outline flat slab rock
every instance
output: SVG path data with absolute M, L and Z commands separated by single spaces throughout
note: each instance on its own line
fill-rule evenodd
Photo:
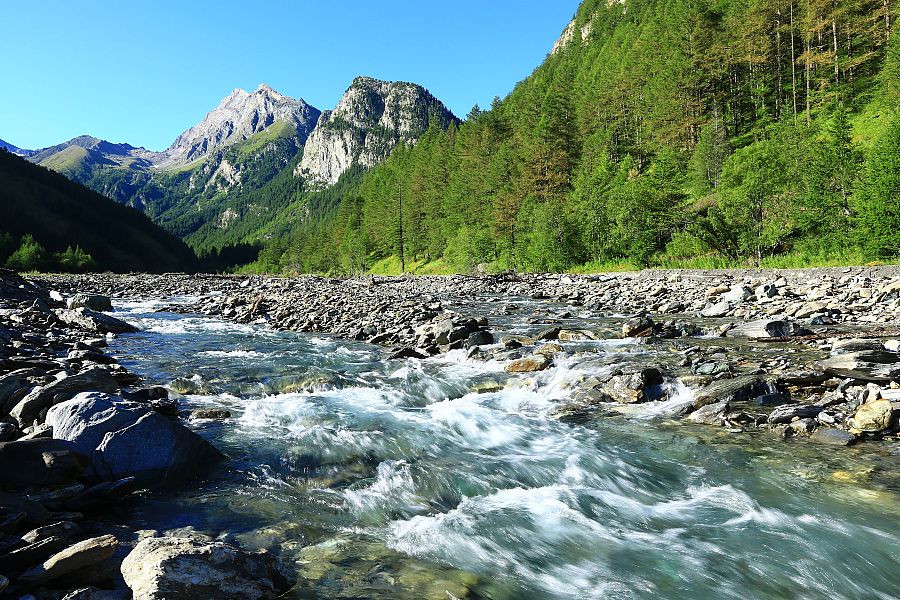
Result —
M 900 354 L 883 351 L 863 351 L 839 354 L 818 362 L 817 366 L 827 374 L 838 377 L 878 383 L 887 383 L 894 380 L 900 379 Z

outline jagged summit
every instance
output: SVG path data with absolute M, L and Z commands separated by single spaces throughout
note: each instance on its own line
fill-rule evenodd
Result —
M 303 159 L 295 174 L 319 183 L 329 185 L 336 183 L 342 174 L 355 164 L 365 167 L 372 167 L 382 162 L 398 142 L 414 143 L 435 118 L 443 128 L 458 120 L 444 105 L 422 86 L 405 82 L 388 82 L 369 77 L 361 76 L 354 79 L 334 110 L 324 112 L 305 146 Z
M 265 84 L 261 84 L 254 93 L 236 89 L 219 103 L 215 109 L 206 115 L 202 122 L 181 134 L 158 162 L 158 166 L 168 168 L 184 165 L 204 157 L 214 150 L 241 142 L 264 130 L 276 122 L 285 122 L 294 127 L 303 143 L 318 120 L 320 111 L 305 102 L 285 96 Z

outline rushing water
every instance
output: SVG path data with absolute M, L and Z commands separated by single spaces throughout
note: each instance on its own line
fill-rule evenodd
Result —
M 154 382 L 184 390 L 186 407 L 221 407 L 233 413 L 230 422 L 194 422 L 200 432 L 230 455 L 229 467 L 200 483 L 141 498 L 128 516 L 136 527 L 166 531 L 191 530 L 251 547 L 276 549 L 297 571 L 302 584 L 291 597 L 409 599 L 681 598 L 884 599 L 900 597 L 900 486 L 897 451 L 879 444 L 831 451 L 803 442 L 783 442 L 762 434 L 751 440 L 719 430 L 644 418 L 609 417 L 583 426 L 570 426 L 548 416 L 573 381 L 593 368 L 646 356 L 651 350 L 614 341 L 591 343 L 603 360 L 576 364 L 572 359 L 534 377 L 509 379 L 500 363 L 468 361 L 463 351 L 424 361 L 385 361 L 383 350 L 368 345 L 226 323 L 202 317 L 153 312 L 153 304 L 129 304 L 120 309 L 145 331 L 116 340 L 113 349 L 127 367 Z M 499 321 L 508 330 L 528 331 L 524 316 Z

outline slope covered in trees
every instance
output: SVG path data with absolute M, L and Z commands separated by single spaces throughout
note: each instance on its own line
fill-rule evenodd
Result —
M 897 174 L 900 145 L 897 120 L 900 38 L 894 31 L 894 0 L 585 0 L 558 47 L 532 75 L 485 112 L 475 107 L 461 127 L 431 128 L 414 147 L 398 146 L 388 161 L 369 171 L 330 204 L 302 215 L 289 238 L 276 240 L 264 253 L 269 264 L 305 270 L 355 272 L 386 256 L 445 261 L 458 271 L 485 264 L 495 269 L 560 270 L 590 263 L 675 264 L 764 262 L 774 256 L 789 255 L 804 260 L 886 259 L 900 254 Z
M 161 229 L 143 214 L 129 207 L 121 205 L 60 175 L 0 149 L 0 257 L 12 267 L 23 270 L 34 268 L 60 268 L 68 270 L 83 270 L 94 268 L 102 270 L 159 272 L 195 269 L 196 257 L 182 241 Z

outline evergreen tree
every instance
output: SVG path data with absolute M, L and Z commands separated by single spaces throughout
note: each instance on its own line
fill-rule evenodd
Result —
M 6 262 L 6 266 L 11 269 L 21 272 L 47 270 L 51 265 L 51 259 L 49 254 L 31 235 L 27 234 L 22 238 L 20 246 L 12 254 Z
M 856 213 L 855 220 L 862 244 L 868 256 L 874 259 L 884 259 L 900 255 L 900 118 L 894 117 L 891 125 L 875 146 L 867 162 L 862 184 L 854 198 Z

